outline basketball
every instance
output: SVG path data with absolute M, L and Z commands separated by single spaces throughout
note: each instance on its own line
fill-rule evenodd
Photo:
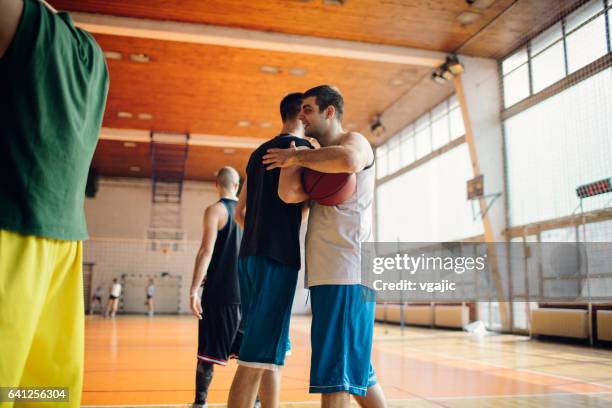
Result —
M 352 195 L 355 190 L 356 184 L 356 176 L 352 173 L 324 173 L 309 169 L 304 169 L 302 176 L 302 181 L 304 190 L 311 199 L 322 205 L 331 206 L 338 205 L 344 202 Z

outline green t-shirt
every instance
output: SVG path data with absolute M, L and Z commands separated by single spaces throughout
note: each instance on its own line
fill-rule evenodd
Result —
M 67 13 L 54 14 L 36 0 L 25 0 L 22 16 L 13 40 L 0 62 L 0 228 L 27 235 L 34 235 L 63 240 L 80 240 L 88 238 L 84 212 L 84 193 L 88 171 L 97 142 L 108 92 L 108 73 L 103 53 L 91 35 L 76 27 Z

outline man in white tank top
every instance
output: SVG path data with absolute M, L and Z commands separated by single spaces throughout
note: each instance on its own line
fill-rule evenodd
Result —
M 312 309 L 310 393 L 321 393 L 323 406 L 350 406 L 349 395 L 353 395 L 362 407 L 386 407 L 382 389 L 377 382 L 370 362 L 374 319 L 374 293 L 361 284 L 361 243 L 371 239 L 372 207 L 374 192 L 374 155 L 367 138 L 356 132 L 348 132 L 342 129 L 343 97 L 335 87 L 323 85 L 311 89 L 305 93 L 299 118 L 304 123 L 305 135 L 316 138 L 322 147 L 315 150 L 297 149 L 293 146 L 288 149 L 270 149 L 262 159 L 268 170 L 282 168 L 279 185 L 279 197 L 287 203 L 298 203 L 308 199 L 301 185 L 301 168 L 307 168 L 326 173 L 355 173 L 357 180 L 355 192 L 344 203 L 334 206 L 324 206 L 311 201 L 306 240 L 306 264 L 307 284 L 311 291 Z

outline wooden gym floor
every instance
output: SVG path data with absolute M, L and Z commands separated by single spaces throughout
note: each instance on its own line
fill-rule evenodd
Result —
M 612 406 L 612 350 L 594 349 L 585 346 L 533 341 L 524 336 L 496 335 L 477 338 L 463 332 L 406 328 L 403 337 L 398 326 L 377 324 L 374 338 L 373 361 L 377 376 L 385 391 L 390 407 L 608 407 Z M 196 319 L 188 316 L 156 316 L 152 319 L 136 316 L 119 316 L 114 320 L 105 320 L 98 316 L 88 316 L 86 322 L 85 376 L 82 405 L 151 406 L 186 405 L 193 399 L 197 325 Z M 292 355 L 286 359 L 281 396 L 284 407 L 300 407 L 317 406 L 318 395 L 308 394 L 310 318 L 294 317 L 291 324 Z M 224 405 L 236 366 L 233 360 L 227 367 L 216 367 L 209 397 L 209 405 Z

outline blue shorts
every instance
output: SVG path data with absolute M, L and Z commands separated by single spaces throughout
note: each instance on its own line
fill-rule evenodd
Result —
M 325 393 L 348 392 L 354 395 L 365 396 L 368 388 L 377 383 L 371 363 L 371 356 L 375 306 L 372 290 L 360 285 L 322 285 L 310 287 L 312 311 L 311 343 L 312 347 L 309 393 Z
M 277 370 L 283 365 L 289 342 L 289 328 L 292 306 L 297 283 L 298 269 L 282 264 L 263 256 L 250 256 L 238 259 L 238 267 L 244 334 L 240 350 L 238 364 L 250 367 Z

